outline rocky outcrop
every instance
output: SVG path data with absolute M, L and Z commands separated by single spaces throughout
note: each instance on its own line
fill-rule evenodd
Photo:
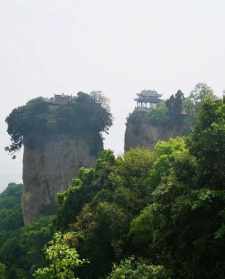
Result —
M 92 92 L 89 94 L 82 92 L 78 92 L 76 96 L 64 95 L 56 95 L 51 98 L 38 97 L 29 101 L 24 105 L 14 109 L 6 119 L 8 126 L 7 131 L 11 140 L 10 145 L 5 148 L 13 158 L 16 158 L 16 152 L 24 146 L 23 171 L 24 191 L 22 203 L 25 224 L 29 224 L 36 218 L 45 213 L 45 215 L 55 213 L 54 208 L 56 204 L 56 193 L 64 191 L 78 171 L 81 166 L 87 167 L 93 166 L 97 155 L 103 148 L 103 134 L 106 133 L 112 124 L 112 116 L 106 99 L 100 92 Z
M 69 136 L 59 136 L 48 140 L 40 146 L 32 146 L 24 144 L 23 171 L 24 190 L 22 202 L 23 209 L 24 223 L 28 224 L 38 217 L 42 214 L 50 214 L 54 209 L 56 198 L 56 193 L 64 191 L 71 182 L 73 178 L 78 172 L 80 167 L 84 166 L 85 167 L 93 166 L 95 163 L 95 155 L 92 154 L 90 141 L 89 143 L 87 139 L 81 139 Z
M 173 137 L 180 136 L 186 134 L 189 129 L 185 124 L 178 125 L 174 123 L 152 123 L 146 116 L 146 112 L 134 112 L 133 115 L 131 114 L 127 121 L 126 127 L 125 138 L 125 152 L 132 148 L 138 147 L 142 147 L 151 148 L 160 140 L 165 140 Z

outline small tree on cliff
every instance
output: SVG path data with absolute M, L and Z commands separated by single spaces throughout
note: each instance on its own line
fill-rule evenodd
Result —
M 216 98 L 213 89 L 206 84 L 204 83 L 198 83 L 191 92 L 189 97 L 185 98 L 185 108 L 186 112 L 190 115 L 195 119 L 196 119 L 198 112 L 199 111 L 200 111 L 202 104 L 208 99 L 215 100 Z
M 175 121 L 179 120 L 181 115 L 182 115 L 184 104 L 184 95 L 182 91 L 180 90 L 178 90 L 176 94 L 171 96 L 166 102 L 166 103 L 168 110 L 169 117 L 171 121 Z

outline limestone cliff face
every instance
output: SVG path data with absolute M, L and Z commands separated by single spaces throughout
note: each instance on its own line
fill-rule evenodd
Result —
M 80 139 L 67 136 L 60 136 L 47 141 L 41 147 L 29 146 L 24 143 L 23 171 L 24 191 L 22 202 L 24 219 L 25 224 L 29 224 L 43 213 L 50 211 L 54 205 L 56 200 L 56 193 L 64 191 L 71 182 L 73 177 L 78 173 L 80 167 L 84 166 L 85 167 L 93 166 L 95 162 L 95 156 L 91 155 L 90 144 L 84 139 Z
M 173 137 L 180 136 L 186 134 L 189 128 L 185 125 L 174 125 L 158 124 L 152 123 L 145 118 L 143 113 L 143 118 L 141 118 L 141 113 L 138 118 L 134 120 L 133 118 L 128 119 L 126 126 L 125 141 L 125 152 L 132 148 L 138 147 L 142 147 L 151 148 L 160 140 L 165 140 Z

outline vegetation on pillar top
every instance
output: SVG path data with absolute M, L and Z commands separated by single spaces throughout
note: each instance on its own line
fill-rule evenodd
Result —
M 80 92 L 74 97 L 63 95 L 57 95 L 53 98 L 48 99 L 40 97 L 30 101 L 24 106 L 19 107 L 13 110 L 6 120 L 8 127 L 8 133 L 11 138 L 11 144 L 6 149 L 9 153 L 13 154 L 25 144 L 32 146 L 39 146 L 49 138 L 59 135 L 68 135 L 80 137 L 93 137 L 99 141 L 102 137 L 101 133 L 103 132 L 107 133 L 109 128 L 112 124 L 112 116 L 106 98 L 98 92 L 93 92 L 90 94 Z

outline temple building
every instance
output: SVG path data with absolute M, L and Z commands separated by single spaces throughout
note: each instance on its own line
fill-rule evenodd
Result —
M 161 101 L 161 95 L 157 91 L 153 90 L 142 90 L 140 94 L 139 92 L 137 95 L 137 97 L 135 100 L 137 103 L 136 109 L 139 110 L 148 110 L 154 108 L 156 108 L 157 104 L 159 104 Z
M 73 99 L 73 97 L 69 95 L 61 94 L 55 94 L 55 96 L 49 99 L 50 104 L 55 105 L 66 105 L 72 103 Z

